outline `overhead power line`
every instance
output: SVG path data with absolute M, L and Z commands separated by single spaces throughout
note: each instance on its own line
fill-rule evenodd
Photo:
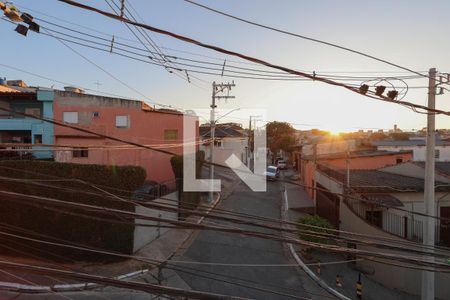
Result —
M 154 147 L 138 143 L 115 137 L 109 135 L 96 132 L 95 131 L 79 127 L 57 120 L 49 118 L 46 118 L 18 111 L 3 107 L 0 107 L 0 111 L 5 111 L 10 113 L 36 119 L 66 128 L 70 128 L 82 132 L 87 133 L 104 138 L 126 144 L 139 147 L 172 156 L 178 154 L 162 149 L 154 148 Z M 408 213 L 425 217 L 430 217 L 441 220 L 450 221 L 450 219 L 441 217 L 433 216 L 426 214 L 396 207 L 391 207 L 393 206 L 379 204 L 379 206 L 390 208 L 395 208 L 396 210 L 403 211 Z M 232 169 L 228 166 L 216 163 L 205 161 L 200 162 L 210 165 L 212 165 L 226 169 Z M 361 201 L 368 201 L 359 198 L 347 195 L 340 193 L 334 193 L 335 195 L 349 198 L 350 199 Z M 282 181 L 288 183 L 295 185 L 307 188 L 312 188 L 312 187 L 299 183 L 287 180 Z M 314 189 L 317 190 L 329 192 L 328 190 L 315 187 Z
M 309 229 L 318 229 L 314 226 L 306 225 L 301 225 L 309 230 L 293 229 L 287 229 L 279 227 L 280 223 L 297 227 L 297 223 L 267 218 L 215 208 L 214 212 L 210 212 L 208 208 L 199 207 L 198 209 L 192 210 L 180 208 L 177 201 L 163 197 L 159 198 L 171 203 L 159 203 L 155 201 L 149 202 L 136 202 L 134 199 L 113 194 L 93 184 L 83 181 L 75 179 L 67 179 L 59 177 L 49 176 L 51 178 L 58 178 L 56 179 L 20 179 L 0 177 L 0 180 L 22 182 L 35 185 L 53 188 L 66 191 L 99 196 L 103 195 L 80 189 L 74 189 L 59 185 L 49 185 L 44 182 L 71 182 L 82 183 L 87 185 L 106 194 L 108 199 L 115 201 L 125 201 L 131 203 L 136 206 L 142 206 L 147 208 L 163 210 L 173 212 L 179 212 L 230 222 L 235 222 L 239 224 L 252 225 L 259 227 L 292 233 L 316 234 Z M 370 245 L 374 246 L 377 245 L 381 247 L 393 247 L 397 249 L 413 251 L 413 247 L 422 249 L 422 245 L 412 242 L 404 242 L 395 240 L 395 245 L 392 244 L 393 240 L 368 237 L 366 235 L 353 233 L 340 230 L 333 230 L 333 234 L 326 234 L 326 237 L 339 239 L 359 244 L 360 243 L 364 244 L 370 240 Z M 31 173 L 20 169 L 0 166 L 0 168 L 22 172 Z M 450 256 L 448 249 L 442 249 L 445 257 Z M 41 173 L 36 172 L 32 172 L 32 174 L 48 177 Z M 262 221 L 265 223 L 256 223 L 250 220 L 255 220 Z M 437 247 L 433 247 L 437 252 L 442 251 Z M 356 237 L 347 239 L 347 235 Z M 232 217 L 241 217 L 244 219 L 236 219 Z M 135 224 L 135 226 L 145 226 L 140 224 Z M 407 246 L 407 248 L 399 247 L 401 245 Z M 270 226 L 272 222 L 276 227 Z M 153 200 L 152 197 L 147 200 Z M 359 239 L 364 236 L 363 240 Z M 339 236 L 334 234 L 339 233 Z
M 99 284 L 104 284 L 117 287 L 142 291 L 162 295 L 166 294 L 176 296 L 187 297 L 195 299 L 218 299 L 222 300 L 229 299 L 245 299 L 245 298 L 223 295 L 212 293 L 190 290 L 186 290 L 164 286 L 147 283 L 143 283 L 132 281 L 126 281 L 103 276 L 76 272 L 46 267 L 42 267 L 5 261 L 0 259 L 0 266 L 4 269 L 20 270 L 38 274 L 50 275 L 72 279 L 76 279 Z
M 177 221 L 163 218 L 147 216 L 132 212 L 86 204 L 71 202 L 45 197 L 9 192 L 1 190 L 0 193 L 9 197 L 21 197 L 29 199 L 23 201 L 42 201 L 49 203 L 94 211 L 103 211 L 115 213 L 121 216 L 128 216 L 144 220 L 155 221 L 176 225 L 191 227 L 192 229 L 211 230 L 238 234 L 281 242 L 288 242 L 334 252 L 343 253 L 347 253 L 363 257 L 368 256 L 414 263 L 425 266 L 433 266 L 444 272 L 450 272 L 449 266 L 442 262 L 430 262 L 421 258 L 424 256 L 411 256 L 395 254 L 385 252 L 340 247 L 337 246 L 311 242 L 297 238 L 279 236 L 278 234 L 270 234 L 256 231 L 241 229 L 233 227 L 204 225 L 185 221 Z M 131 258 L 135 257 L 123 254 L 116 254 L 104 250 L 95 252 Z M 51 242 L 44 242 L 48 244 L 53 244 L 80 250 L 86 249 L 69 245 L 63 245 Z M 1 235 L 13 237 L 14 235 L 0 231 Z M 27 240 L 40 241 L 38 240 L 24 237 L 20 238 Z
M 112 34 L 108 33 L 74 22 L 51 15 L 47 13 L 26 7 L 22 5 L 15 5 L 18 7 L 56 20 L 82 28 L 86 29 L 90 31 L 98 33 L 104 36 L 108 36 L 110 41 L 112 37 Z M 378 71 L 374 70 L 352 70 L 344 71 L 346 70 L 330 71 L 320 71 L 315 71 L 320 74 L 325 73 L 333 73 L 356 74 L 397 74 L 400 72 L 394 71 L 388 71 L 382 70 Z M 217 57 L 173 48 L 172 47 L 160 46 L 160 48 L 172 51 L 186 54 L 194 56 L 202 57 L 223 62 L 224 58 Z M 259 65 L 259 64 L 243 61 L 231 60 L 227 60 L 227 61 L 236 63 L 240 64 L 251 65 Z M 124 37 L 120 36 L 114 36 L 118 39 L 134 43 L 139 43 L 138 41 Z M 429 71 L 427 70 L 416 71 L 423 74 L 421 75 L 425 75 Z M 42 19 L 35 17 L 36 20 L 43 21 Z M 313 72 L 312 71 L 304 71 L 307 72 Z M 409 73 L 409 71 L 403 71 Z
M 172 62 L 172 60 L 180 61 L 184 61 L 217 67 L 213 70 L 220 71 L 223 67 L 223 63 L 218 63 L 202 60 L 186 58 L 181 56 L 163 54 L 164 59 L 159 59 L 152 55 L 161 56 L 160 52 L 153 51 L 145 47 L 145 49 L 130 45 L 126 43 L 114 41 L 114 44 L 117 45 L 151 54 L 151 60 L 161 61 L 161 64 L 168 61 Z M 317 75 L 331 79 L 337 79 L 343 81 L 347 80 L 350 81 L 356 81 L 390 79 L 394 80 L 397 79 L 418 79 L 423 77 L 416 75 L 412 75 L 366 76 L 361 76 L 339 75 L 317 72 L 316 73 Z M 271 76 L 280 75 L 280 78 L 298 78 L 298 76 L 286 74 L 285 72 L 258 69 L 247 67 L 240 67 L 227 63 L 226 68 L 227 73 L 231 69 L 258 72 L 264 74 L 272 74 L 267 76 Z M 46 20 L 40 19 L 41 22 L 46 23 L 52 26 L 92 38 L 105 42 L 110 43 L 111 39 L 88 33 L 51 22 Z M 107 47 L 108 44 L 98 42 L 85 39 L 53 29 L 47 27 L 46 29 L 58 34 L 69 37 Z M 192 66 L 201 68 L 202 66 L 187 64 L 180 64 L 178 61 L 178 65 Z M 129 51 L 129 53 L 133 53 L 137 55 L 144 55 Z M 122 48 L 114 47 L 114 49 L 125 50 Z M 180 67 L 173 67 L 176 69 L 180 69 Z M 149 57 L 148 54 L 144 57 Z
M 175 73 L 171 70 L 167 68 L 169 62 L 166 60 L 165 56 L 161 52 L 156 44 L 147 33 L 146 31 L 139 27 L 134 27 L 138 33 L 137 35 L 130 25 L 126 23 L 124 23 L 127 28 L 145 48 L 149 51 L 151 51 L 138 35 L 139 33 L 143 37 L 156 52 L 157 55 L 161 57 L 162 63 L 161 63 L 165 68 L 165 69 L 184 80 L 186 79 L 175 71 Z M 119 11 L 121 11 L 121 7 L 112 0 L 109 2 L 108 0 L 104 0 L 114 13 L 119 14 Z M 125 9 L 123 12 L 123 16 L 128 18 L 128 14 L 134 21 L 138 22 L 137 21 L 128 9 L 126 5 L 123 4 Z M 116 7 L 116 10 L 111 4 L 111 3 Z M 111 47 L 111 52 L 115 48 Z
M 386 97 L 376 95 L 373 91 L 361 93 L 358 88 L 354 87 L 318 76 L 315 74 L 310 74 L 298 71 L 285 67 L 273 64 L 269 62 L 256 58 L 236 52 L 224 49 L 217 46 L 206 44 L 193 39 L 145 24 L 138 23 L 114 14 L 86 5 L 70 0 L 57 0 L 86 10 L 92 11 L 110 18 L 123 22 L 144 28 L 151 31 L 170 36 L 177 39 L 209 49 L 229 55 L 234 56 L 279 70 L 313 80 L 323 82 L 331 85 L 338 86 L 367 97 L 381 101 L 398 104 L 410 107 L 415 110 L 420 109 L 428 112 L 429 113 L 450 115 L 450 112 L 437 109 L 431 109 L 425 106 L 405 101 L 394 101 Z
M 288 35 L 307 40 L 322 44 L 333 47 L 350 52 L 372 59 L 406 71 L 413 73 L 422 77 L 429 78 L 428 75 L 422 73 L 411 69 L 388 61 L 363 52 L 359 51 L 322 40 L 317 39 L 298 34 L 266 25 L 258 23 L 245 19 L 229 14 L 207 6 L 196 2 L 191 0 L 183 0 L 186 2 L 208 10 L 213 12 L 236 20 L 255 26 L 267 29 L 273 31 Z

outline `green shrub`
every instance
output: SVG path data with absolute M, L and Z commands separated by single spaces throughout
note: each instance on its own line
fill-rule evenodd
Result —
M 89 182 L 93 184 L 120 189 L 132 191 L 142 186 L 146 177 L 146 172 L 143 168 L 135 166 L 112 166 L 88 164 L 61 163 L 57 162 L 33 160 L 26 161 L 18 160 L 6 160 L 0 162 L 0 176 L 8 176 L 26 179 L 48 179 L 51 177 L 60 177 L 70 179 L 78 179 Z
M 328 234 L 332 233 L 333 226 L 328 220 L 317 215 L 308 215 L 298 219 L 297 223 L 306 225 L 310 225 L 315 226 L 320 228 L 318 228 L 298 225 L 298 229 L 305 231 L 312 231 L 310 232 L 303 232 L 299 233 L 300 239 L 316 243 L 320 243 L 325 244 L 329 241 L 327 238 L 323 238 L 313 235 L 317 233 L 319 234 L 324 233 Z
M 172 169 L 177 180 L 177 188 L 179 192 L 179 207 L 185 209 L 193 210 L 199 205 L 201 193 L 199 192 L 183 192 L 183 161 L 184 157 L 180 155 L 171 157 L 171 161 Z M 203 163 L 205 159 L 205 155 L 204 151 L 197 151 L 196 156 L 196 174 L 197 178 L 200 178 Z M 179 214 L 179 218 L 184 220 L 190 215 L 186 213 L 180 212 Z
M 183 177 L 183 163 L 184 157 L 181 155 L 176 155 L 171 157 L 171 163 L 172 169 L 176 179 L 182 179 Z M 196 154 L 196 171 L 197 177 L 199 176 L 205 159 L 205 155 L 204 151 L 197 151 Z
M 0 223 L 9 227 L 9 231 L 19 234 L 18 229 L 28 231 L 29 233 L 20 232 L 21 235 L 37 238 L 41 235 L 56 241 L 66 240 L 73 243 L 110 251 L 131 254 L 133 249 L 134 225 L 114 223 L 108 220 L 122 220 L 117 216 L 107 212 L 99 212 L 52 203 L 43 200 L 7 195 L 0 195 Z M 46 161 L 0 161 L 0 176 L 4 177 L 22 179 L 78 179 L 100 186 L 104 189 L 117 194 L 120 188 L 120 196 L 131 196 L 134 190 L 143 185 L 146 177 L 146 171 L 140 167 L 133 166 L 117 167 L 98 165 L 88 165 L 52 162 Z M 109 197 L 98 190 L 78 181 L 32 181 L 28 182 L 4 180 L 0 180 L 0 189 L 21 194 L 52 198 L 69 202 L 73 202 L 134 212 L 134 204 Z M 51 254 L 51 259 L 62 257 L 67 259 L 84 260 L 111 259 L 101 254 L 97 254 L 30 242 L 24 244 L 24 240 L 0 237 L 0 252 L 4 253 L 11 248 L 41 256 Z

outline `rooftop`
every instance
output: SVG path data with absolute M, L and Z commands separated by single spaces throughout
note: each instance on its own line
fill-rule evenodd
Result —
M 362 197 L 366 199 L 367 201 L 376 205 L 388 206 L 393 207 L 398 207 L 403 206 L 403 204 L 400 200 L 393 196 L 389 194 L 362 194 Z
M 22 86 L 10 85 L 0 85 L 0 96 L 4 96 L 8 98 L 6 99 L 13 100 L 19 97 L 23 97 L 27 96 L 34 95 L 40 90 L 54 91 L 58 95 L 66 97 L 68 96 L 81 98 L 86 97 L 94 97 L 98 99 L 102 99 L 106 101 L 112 101 L 110 100 L 119 101 L 128 101 L 138 103 L 140 103 L 142 110 L 160 113 L 169 114 L 183 115 L 183 112 L 177 110 L 172 108 L 162 108 L 158 109 L 151 106 L 145 102 L 141 100 L 136 100 L 124 98 L 99 95 L 93 94 L 89 94 L 81 91 L 79 88 L 77 92 L 75 88 L 63 90 L 35 87 Z
M 383 140 L 379 141 L 374 141 L 371 143 L 375 146 L 394 146 L 392 147 L 399 146 L 426 146 L 426 141 L 424 140 Z M 450 145 L 449 141 L 442 140 L 437 138 L 436 141 L 436 145 L 439 146 L 446 145 Z
M 333 153 L 327 154 L 317 155 L 316 159 L 318 160 L 333 159 L 345 158 L 350 157 L 348 158 L 367 157 L 379 156 L 394 155 L 412 153 L 412 150 L 395 151 L 373 150 L 360 150 L 356 151 L 353 151 L 348 154 L 345 152 Z M 308 155 L 303 157 L 301 158 L 307 160 L 311 160 L 315 159 L 313 155 Z
M 435 171 L 445 176 L 450 177 L 450 162 L 435 162 Z M 425 162 L 414 162 L 415 164 L 420 166 L 423 168 L 425 168 Z
M 424 188 L 424 179 L 390 173 L 378 170 L 352 170 L 350 173 L 350 186 L 353 191 L 364 193 L 384 193 L 407 192 L 423 192 Z M 331 168 L 323 165 L 319 165 L 318 170 L 327 175 L 344 184 L 346 181 L 346 170 Z M 438 181 L 435 181 L 436 191 L 450 191 L 450 184 Z
M 228 127 L 224 126 L 216 126 L 215 131 L 215 137 L 219 138 L 230 137 L 239 137 L 241 138 L 246 136 L 241 132 L 233 128 Z M 201 137 L 208 138 L 210 137 L 210 127 L 208 126 L 203 126 L 199 127 L 199 130 Z
M 11 94 L 30 93 L 34 93 L 36 92 L 36 88 L 21 87 L 4 85 L 0 85 L 0 94 Z

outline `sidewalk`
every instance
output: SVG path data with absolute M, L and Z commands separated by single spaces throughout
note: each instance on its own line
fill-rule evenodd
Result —
M 304 262 L 304 264 L 321 262 L 322 263 L 319 277 L 329 286 L 338 292 L 352 299 L 358 299 L 356 296 L 356 284 L 360 272 L 357 268 L 354 262 L 350 262 L 334 264 L 325 264 L 328 262 L 336 262 L 348 260 L 346 256 L 329 252 L 313 250 L 309 259 L 302 257 L 299 250 L 299 247 L 294 245 L 296 252 Z M 361 280 L 363 287 L 363 295 L 362 299 L 404 300 L 411 299 L 419 299 L 419 298 L 403 292 L 386 287 L 372 280 L 369 275 L 361 274 Z M 301 210 L 314 203 L 302 187 L 286 183 L 286 191 L 288 210 L 287 217 L 289 221 L 296 222 L 300 217 L 308 215 Z M 335 282 L 337 274 L 340 276 L 342 287 L 337 287 Z M 317 266 L 309 266 L 313 272 L 317 274 Z

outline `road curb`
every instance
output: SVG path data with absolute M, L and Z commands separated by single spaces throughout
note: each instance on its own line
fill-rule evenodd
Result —
M 310 278 L 329 293 L 339 299 L 346 300 L 350 300 L 352 299 L 342 294 L 336 290 L 330 287 L 325 281 L 320 278 L 304 263 L 296 252 L 292 244 L 287 242 L 287 245 L 291 254 L 297 263 Z M 284 185 L 284 190 L 282 193 L 284 200 L 282 203 L 282 216 L 283 222 L 287 220 L 288 203 L 288 199 L 286 185 Z
M 40 285 L 30 285 L 8 282 L 0 282 L 0 289 L 14 292 L 27 293 L 39 294 L 43 293 L 56 292 L 78 292 L 96 288 L 104 286 L 99 284 L 93 283 L 84 283 L 64 284 L 60 284 L 48 286 Z M 144 269 L 140 270 L 134 271 L 128 273 L 113 277 L 115 279 L 120 280 L 129 279 L 143 275 L 149 272 L 151 269 Z M 192 231 L 167 258 L 166 260 L 170 260 L 175 254 L 182 246 L 192 235 L 195 230 Z M 206 212 L 208 214 L 217 206 L 221 199 L 221 192 L 217 193 L 218 197 Z M 206 216 L 202 216 L 196 223 L 201 224 Z

